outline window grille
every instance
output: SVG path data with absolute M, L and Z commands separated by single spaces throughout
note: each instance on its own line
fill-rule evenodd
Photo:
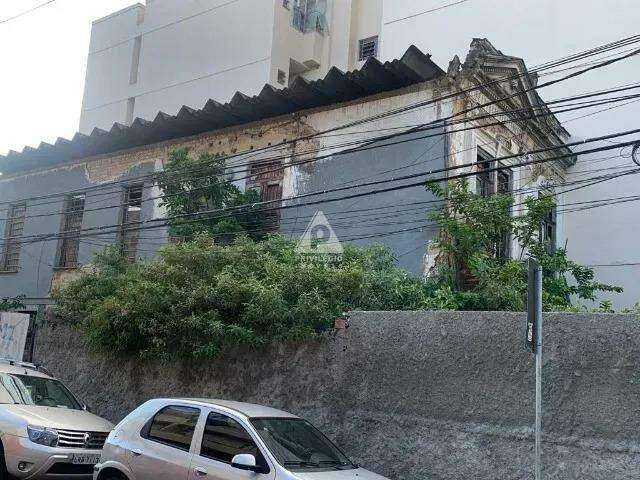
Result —
M 485 158 L 479 155 L 477 161 L 476 188 L 476 192 L 479 196 L 488 197 L 494 193 L 494 187 L 493 172 L 489 171 L 492 165 L 488 158 Z
M 376 57 L 378 53 L 378 36 L 375 36 L 364 39 L 359 40 L 359 57 L 358 55 L 359 61 L 363 61 L 371 57 Z
M 85 194 L 68 196 L 65 200 L 61 233 L 62 237 L 60 243 L 58 261 L 58 268 L 77 268 L 79 264 L 78 259 L 78 255 L 80 240 L 80 233 L 82 226 L 83 217 L 85 205 Z
M 3 271 L 17 271 L 19 267 L 19 262 L 21 246 L 21 239 L 23 234 L 26 212 L 26 203 L 9 205 L 6 225 L 0 269 Z
M 557 227 L 557 212 L 554 207 L 552 210 L 548 212 L 542 220 L 542 240 L 548 253 L 551 254 L 555 253 L 556 249 Z

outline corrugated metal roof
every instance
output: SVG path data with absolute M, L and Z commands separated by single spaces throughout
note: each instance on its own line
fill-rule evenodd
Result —
M 152 122 L 137 117 L 129 127 L 115 122 L 110 130 L 94 129 L 89 136 L 77 132 L 71 140 L 60 138 L 53 144 L 41 143 L 37 148 L 25 147 L 22 152 L 11 151 L 5 156 L 0 156 L 0 172 L 7 174 L 49 166 L 68 161 L 197 134 L 299 111 L 353 100 L 375 94 L 398 89 L 445 75 L 444 71 L 430 60 L 430 56 L 411 45 L 401 59 L 383 63 L 372 57 L 368 59 L 361 69 L 346 73 L 333 67 L 323 79 L 310 82 L 298 77 L 289 88 L 278 89 L 266 84 L 258 96 L 248 97 L 238 91 L 226 105 L 210 99 L 200 111 L 184 105 L 175 116 L 160 111 Z

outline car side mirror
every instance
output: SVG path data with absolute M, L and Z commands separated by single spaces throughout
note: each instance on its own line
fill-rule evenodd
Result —
M 231 466 L 242 470 L 251 471 L 258 473 L 268 473 L 269 470 L 268 467 L 261 466 L 256 464 L 256 460 L 254 455 L 250 454 L 236 454 L 232 459 Z

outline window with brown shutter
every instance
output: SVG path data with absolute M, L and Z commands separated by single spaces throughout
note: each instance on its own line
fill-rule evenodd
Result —
M 0 267 L 0 271 L 9 272 L 17 271 L 19 267 L 19 263 L 21 244 L 21 239 L 23 234 L 26 212 L 26 203 L 15 204 L 10 205 L 7 211 L 7 218 L 5 230 L 5 236 L 3 244 Z
M 277 201 L 282 199 L 282 181 L 284 177 L 284 172 L 281 162 L 270 162 L 266 163 L 255 163 L 251 165 L 250 172 L 251 177 L 248 183 L 248 188 L 253 188 L 259 190 L 262 202 L 272 202 L 264 206 L 265 229 L 268 231 L 274 231 L 278 229 L 280 220 L 280 212 L 278 208 L 281 204 Z
M 78 259 L 78 255 L 80 240 L 80 233 L 82 226 L 83 217 L 85 205 L 85 194 L 68 196 L 66 200 L 63 215 L 63 220 L 61 232 L 61 236 L 57 266 L 59 268 L 76 268 L 79 266 Z

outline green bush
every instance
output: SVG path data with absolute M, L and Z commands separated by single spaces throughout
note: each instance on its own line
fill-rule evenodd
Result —
M 524 310 L 526 293 L 526 264 L 522 257 L 526 251 L 539 260 L 543 268 L 543 302 L 546 310 L 575 310 L 570 297 L 593 300 L 597 291 L 621 291 L 616 287 L 596 282 L 593 270 L 570 261 L 562 248 L 552 252 L 536 238 L 540 221 L 555 204 L 550 197 L 526 201 L 525 215 L 510 216 L 514 198 L 508 195 L 477 196 L 469 192 L 466 182 L 452 182 L 445 188 L 430 183 L 427 188 L 447 202 L 429 216 L 439 227 L 438 243 L 441 254 L 438 270 L 432 278 L 422 279 L 398 268 L 392 253 L 380 246 L 360 248 L 347 244 L 340 259 L 321 261 L 296 252 L 296 243 L 277 235 L 264 237 L 261 213 L 253 208 L 232 209 L 233 215 L 197 217 L 196 212 L 249 204 L 258 192 L 242 192 L 222 177 L 224 165 L 221 159 L 205 154 L 194 160 L 185 149 L 173 151 L 166 173 L 159 174 L 158 181 L 165 193 L 164 202 L 172 216 L 171 233 L 191 240 L 163 247 L 155 259 L 129 264 L 116 246 L 97 255 L 93 264 L 81 276 L 53 294 L 58 316 L 84 330 L 91 345 L 99 351 L 158 358 L 212 358 L 231 345 L 261 348 L 273 342 L 312 339 L 332 325 L 334 319 L 351 310 Z M 522 248 L 519 259 L 499 258 L 500 245 L 506 235 L 516 239 Z M 183 173 L 196 168 L 204 170 L 197 179 Z
M 56 313 L 62 318 L 79 326 L 86 334 L 92 346 L 102 351 L 151 357 L 212 357 L 228 346 L 236 344 L 258 349 L 274 341 L 311 339 L 332 325 L 334 319 L 353 309 L 382 310 L 433 308 L 438 306 L 438 300 L 431 299 L 433 286 L 396 267 L 392 255 L 382 247 L 357 248 L 347 245 L 341 260 L 332 262 L 314 261 L 296 252 L 295 243 L 278 236 L 271 236 L 258 243 L 244 236 L 226 245 L 213 244 L 209 236 L 199 236 L 193 241 L 165 246 L 155 260 L 130 264 L 124 261 L 117 249 L 111 247 L 98 255 L 92 267 L 79 278 L 53 294 L 57 304 Z
M 597 292 L 622 292 L 622 288 L 595 281 L 594 269 L 578 264 L 568 258 L 566 249 L 552 248 L 539 239 L 538 232 L 542 220 L 555 206 L 555 200 L 549 195 L 526 199 L 524 203 L 524 214 L 513 216 L 514 196 L 506 194 L 498 194 L 484 197 L 473 194 L 464 180 L 452 181 L 445 187 L 435 183 L 428 184 L 427 189 L 443 200 L 444 205 L 431 213 L 430 218 L 439 226 L 438 245 L 445 260 L 433 280 L 441 289 L 447 286 L 453 293 L 455 308 L 462 310 L 502 310 L 523 311 L 525 307 L 527 279 L 526 253 L 537 259 L 543 270 L 543 305 L 546 310 L 574 310 L 572 299 L 595 301 Z M 501 244 L 505 238 L 517 240 L 520 249 L 518 258 L 502 258 L 499 254 Z M 450 273 L 465 271 L 469 272 L 466 277 Z
M 0 312 L 4 312 L 9 311 L 20 309 L 25 307 L 24 302 L 25 297 L 26 296 L 22 295 L 14 298 L 9 297 L 7 298 L 0 298 Z

